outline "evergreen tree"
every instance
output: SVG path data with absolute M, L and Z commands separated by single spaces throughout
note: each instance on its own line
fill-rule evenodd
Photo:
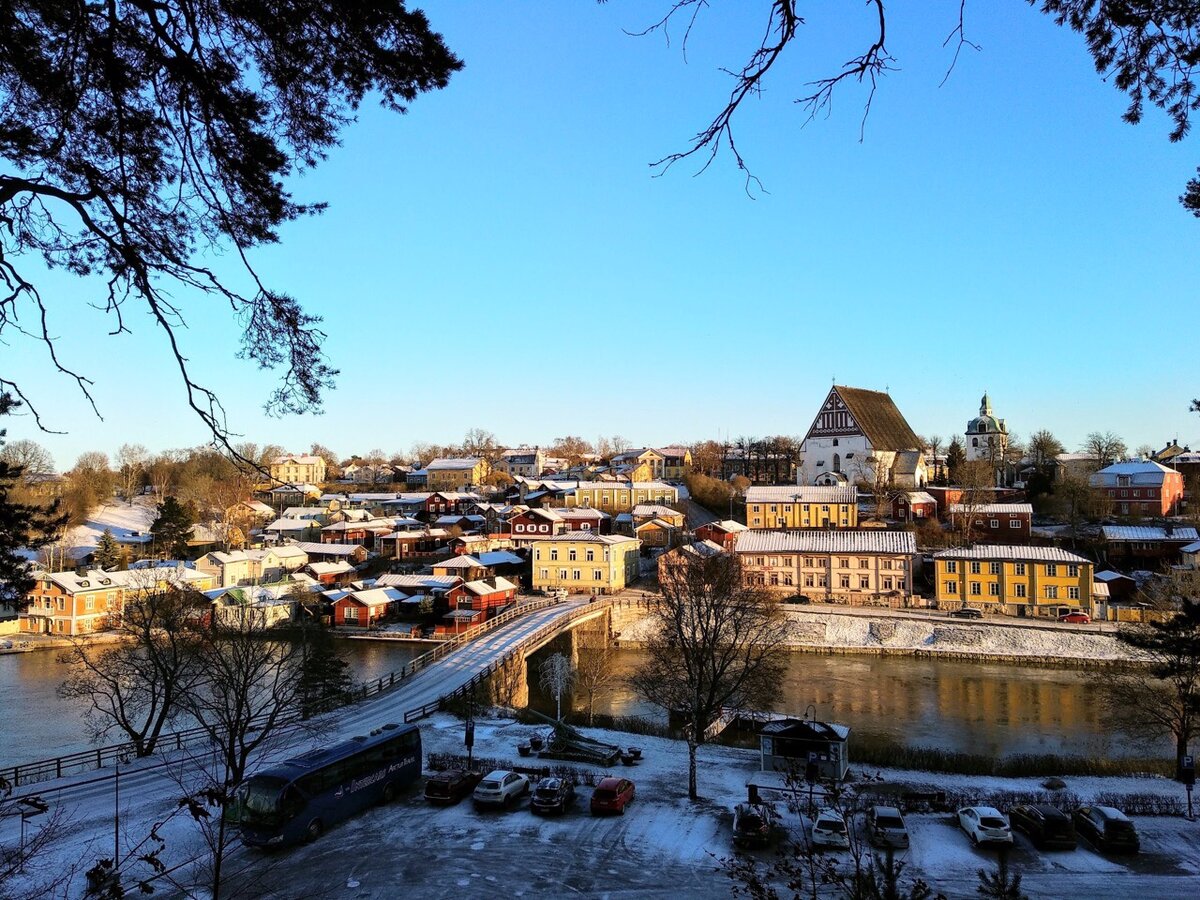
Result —
M 172 496 L 168 496 L 158 507 L 158 516 L 152 524 L 150 529 L 158 551 L 172 558 L 181 559 L 185 558 L 187 553 L 187 542 L 194 524 L 194 519 L 191 513 Z
M 303 647 L 298 695 L 300 701 L 302 717 L 306 719 L 315 714 L 335 708 L 343 703 L 352 685 L 348 662 L 338 651 L 332 638 L 328 632 L 316 626 L 306 625 L 301 632 Z
M 57 504 L 45 507 L 21 503 L 9 497 L 13 488 L 20 485 L 25 467 L 0 459 L 0 603 L 19 603 L 34 585 L 27 571 L 27 560 L 20 554 L 20 550 L 36 550 L 52 542 L 56 532 L 65 525 L 65 517 L 57 514 Z M 20 405 L 10 394 L 0 392 L 0 415 L 5 415 Z M 0 428 L 0 447 L 6 432 Z
M 96 550 L 93 555 L 93 562 L 99 568 L 106 570 L 113 570 L 117 568 L 120 562 L 121 550 L 112 533 L 110 528 L 106 528 L 101 536 Z
M 957 436 L 952 439 L 947 449 L 946 458 L 946 467 L 948 477 L 951 483 L 956 483 L 958 477 L 966 461 L 966 456 L 962 442 Z
M 978 870 L 979 884 L 977 891 L 980 896 L 994 900 L 1029 900 L 1028 895 L 1024 894 L 1021 889 L 1022 876 L 1018 873 L 1011 872 L 1008 863 L 1008 852 L 1002 850 L 999 855 L 997 868 L 990 872 L 983 869 Z

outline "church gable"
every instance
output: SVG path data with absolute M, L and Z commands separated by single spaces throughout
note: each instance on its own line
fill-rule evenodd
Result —
M 854 416 L 840 395 L 836 386 L 831 390 L 806 435 L 805 440 L 817 437 L 830 437 L 859 436 L 864 434 Z

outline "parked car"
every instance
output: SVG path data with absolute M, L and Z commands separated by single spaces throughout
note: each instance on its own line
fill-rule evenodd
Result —
M 878 847 L 909 848 L 909 835 L 899 808 L 883 806 L 874 806 L 867 811 L 866 820 L 867 834 L 871 843 Z
M 1140 842 L 1133 822 L 1122 812 L 1112 807 L 1102 806 L 1085 806 L 1075 811 L 1073 818 L 1076 831 L 1098 850 L 1105 853 L 1139 853 Z
M 982 619 L 982 612 L 977 609 L 969 607 L 962 607 L 951 611 L 948 616 L 961 619 Z
M 994 808 L 985 806 L 960 808 L 957 815 L 959 825 L 975 844 L 1001 844 L 1012 845 L 1014 841 L 1009 822 L 1004 815 Z
M 777 818 L 774 810 L 769 804 L 761 803 L 741 802 L 734 807 L 733 842 L 735 847 L 765 846 L 774 838 L 777 826 Z
M 431 775 L 425 785 L 425 799 L 431 803 L 442 805 L 456 804 L 475 790 L 482 777 L 480 773 L 457 770 L 450 770 Z
M 514 802 L 529 792 L 530 788 L 529 780 L 523 775 L 511 771 L 495 770 L 484 777 L 473 791 L 473 799 L 476 806 L 497 806 L 508 808 Z
M 568 779 L 553 777 L 541 779 L 534 788 L 531 796 L 530 811 L 537 814 L 564 813 L 569 806 L 575 801 L 575 785 Z
M 845 849 L 849 848 L 849 837 L 846 823 L 839 813 L 831 809 L 826 809 L 819 812 L 812 826 L 812 842 L 815 846 Z
M 784 598 L 784 602 L 792 604 L 808 605 L 812 602 L 807 595 L 800 594 L 796 594 Z
M 1087 613 L 1079 611 L 1075 611 L 1059 616 L 1058 621 L 1068 623 L 1083 624 L 1087 624 L 1091 621 L 1090 617 Z
M 1057 808 L 1046 804 L 1022 804 L 1012 808 L 1008 814 L 1012 828 L 1025 834 L 1039 850 L 1074 850 L 1077 845 L 1075 829 L 1070 816 Z
M 628 779 L 613 777 L 608 777 L 601 780 L 593 792 L 590 803 L 590 810 L 593 815 L 610 812 L 615 812 L 623 815 L 628 804 L 634 800 L 635 792 L 635 784 Z

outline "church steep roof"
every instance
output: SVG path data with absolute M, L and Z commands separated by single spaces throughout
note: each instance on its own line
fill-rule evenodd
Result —
M 874 449 L 889 451 L 914 450 L 921 448 L 921 442 L 888 393 L 843 386 L 834 386 L 838 394 Z

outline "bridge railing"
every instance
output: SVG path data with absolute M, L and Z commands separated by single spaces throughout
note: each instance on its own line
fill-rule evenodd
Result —
M 0 768 L 0 784 L 7 782 L 12 788 L 102 768 L 113 763 L 124 763 L 137 758 L 136 743 L 127 741 L 70 754 Z M 531 612 L 561 604 L 561 600 L 548 598 L 521 604 L 484 623 L 466 630 L 460 635 L 417 657 L 400 669 L 351 690 L 344 701 L 349 704 L 394 688 L 413 675 L 441 659 L 456 649 Z M 181 750 L 208 741 L 208 733 L 202 726 L 176 731 L 164 732 L 157 741 L 156 749 Z
M 598 606 L 603 607 L 611 605 L 605 598 L 598 598 L 598 602 L 579 607 L 566 615 L 544 625 L 525 637 L 501 657 L 486 666 L 466 683 L 435 701 L 407 710 L 404 715 L 404 722 L 409 723 L 428 716 L 444 708 L 451 700 L 467 695 L 496 671 L 502 668 L 516 656 L 525 654 L 529 648 L 563 631 L 579 619 L 595 614 Z

